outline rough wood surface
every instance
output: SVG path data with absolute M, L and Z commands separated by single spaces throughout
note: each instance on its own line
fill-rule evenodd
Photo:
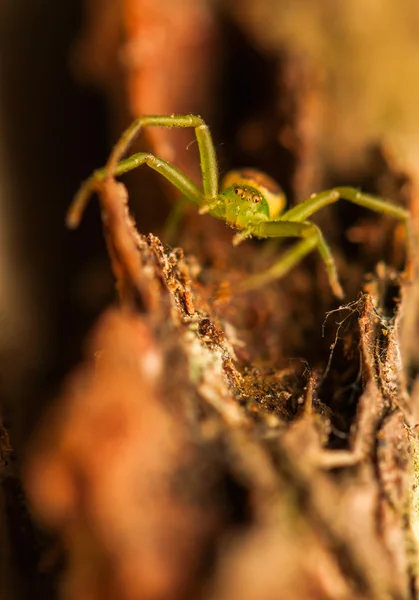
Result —
M 260 350 L 266 322 L 272 331 L 271 312 L 277 311 L 290 286 L 309 287 L 312 274 L 302 269 L 288 282 L 238 298 L 234 296 L 234 281 L 240 274 L 240 260 L 225 271 L 201 268 L 198 262 L 178 249 L 165 249 L 158 237 L 139 235 L 127 211 L 127 194 L 124 185 L 108 179 L 99 190 L 108 248 L 120 295 L 120 305 L 102 315 L 87 346 L 85 362 L 70 376 L 63 395 L 34 441 L 26 471 L 26 486 L 37 517 L 57 533 L 67 551 L 68 564 L 63 574 L 63 598 L 141 598 L 333 598 L 398 599 L 415 597 L 417 555 L 411 520 L 412 467 L 408 397 L 400 360 L 399 321 L 403 313 L 403 287 L 396 276 L 382 268 L 365 292 L 355 301 L 331 314 L 340 318 L 334 327 L 333 355 L 327 368 L 302 367 L 298 359 L 280 371 L 266 366 L 266 350 Z M 391 317 L 379 302 L 391 290 Z M 242 250 L 246 258 L 259 253 L 251 246 Z M 209 238 L 214 247 L 224 242 L 218 237 Z M 242 316 L 253 311 L 252 326 Z M 280 340 L 278 324 L 271 335 Z

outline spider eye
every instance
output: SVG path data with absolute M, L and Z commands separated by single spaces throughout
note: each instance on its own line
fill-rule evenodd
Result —
M 255 195 L 252 196 L 252 201 L 255 203 L 257 203 L 261 201 L 261 200 L 260 196 L 259 196 L 255 194 Z

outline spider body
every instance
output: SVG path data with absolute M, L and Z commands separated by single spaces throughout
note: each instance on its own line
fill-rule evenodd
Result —
M 86 203 L 92 193 L 99 190 L 104 179 L 120 175 L 144 164 L 157 171 L 175 186 L 191 202 L 197 205 L 200 213 L 207 213 L 223 221 L 238 232 L 233 239 L 234 246 L 247 238 L 290 237 L 297 238 L 297 243 L 281 255 L 277 262 L 266 271 L 252 276 L 241 285 L 242 289 L 256 287 L 284 275 L 310 252 L 317 249 L 324 262 L 333 293 L 338 297 L 343 296 L 332 254 L 320 230 L 309 218 L 320 209 L 342 198 L 380 213 L 388 214 L 404 222 L 410 236 L 410 221 L 408 211 L 392 202 L 367 194 L 350 187 L 338 187 L 318 193 L 290 209 L 285 210 L 286 202 L 283 192 L 275 181 L 269 176 L 249 168 L 227 173 L 219 189 L 216 154 L 209 129 L 201 117 L 194 115 L 151 115 L 138 118 L 123 134 L 115 146 L 106 166 L 98 170 L 82 185 L 71 206 L 66 220 L 70 227 L 77 227 Z M 198 188 L 190 179 L 173 165 L 149 153 L 139 152 L 125 159 L 121 158 L 141 128 L 146 126 L 194 128 L 199 148 L 202 176 L 202 189 Z
M 280 187 L 273 178 L 255 169 L 247 168 L 243 169 L 231 171 L 224 177 L 222 183 L 222 193 L 226 193 L 229 188 L 244 188 L 247 192 L 250 201 L 255 194 L 261 196 L 263 203 L 260 212 L 266 214 L 270 220 L 275 219 L 285 209 L 286 203 L 285 195 Z
M 221 192 L 214 204 L 208 212 L 216 218 L 223 220 L 231 227 L 238 230 L 244 230 L 257 226 L 261 223 L 269 220 L 269 206 L 265 197 L 255 188 L 248 185 L 240 185 L 236 184 L 227 188 Z
M 256 227 L 262 223 L 276 218 L 285 207 L 285 198 L 281 189 L 272 178 L 265 174 L 253 169 L 248 168 L 229 172 L 224 179 L 221 186 L 221 192 L 218 198 L 218 203 L 214 202 L 214 207 L 211 213 L 214 217 L 224 220 L 230 226 L 238 230 L 251 230 L 256 235 Z

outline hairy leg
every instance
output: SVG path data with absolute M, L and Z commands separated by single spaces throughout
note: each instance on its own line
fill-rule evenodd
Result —
M 142 116 L 135 120 L 124 132 L 116 144 L 110 156 L 106 167 L 110 176 L 116 171 L 117 165 L 128 149 L 130 145 L 142 128 L 151 126 L 164 127 L 194 128 L 198 144 L 203 180 L 203 189 L 205 198 L 209 200 L 216 197 L 218 193 L 218 172 L 216 155 L 210 131 L 208 127 L 202 118 L 196 115 L 188 114 L 190 115 L 148 115 Z
M 137 153 L 122 161 L 117 164 L 114 174 L 120 175 L 132 170 L 141 165 L 146 164 L 158 172 L 167 179 L 181 191 L 184 196 L 197 205 L 202 205 L 204 201 L 204 197 L 202 193 L 195 184 L 173 165 L 148 153 Z M 107 175 L 106 167 L 94 172 L 91 177 L 84 182 L 77 193 L 68 211 L 66 221 L 68 227 L 73 228 L 77 227 L 88 200 L 92 193 L 96 191 Z
M 105 178 L 123 174 L 143 164 L 147 164 L 165 177 L 179 189 L 188 199 L 202 207 L 216 198 L 218 194 L 218 173 L 216 156 L 211 134 L 208 127 L 200 116 L 192 115 L 149 115 L 140 117 L 131 124 L 120 137 L 113 150 L 105 167 L 96 171 L 81 187 L 70 207 L 67 218 L 67 224 L 71 227 L 77 227 L 90 195 L 97 190 L 100 184 Z M 135 137 L 144 126 L 194 128 L 199 148 L 202 176 L 203 193 L 195 186 L 189 178 L 169 163 L 149 153 L 138 153 L 124 160 L 120 160 Z
M 349 187 L 339 187 L 314 194 L 310 198 L 287 211 L 278 217 L 278 221 L 293 221 L 302 222 L 306 220 L 323 207 L 336 202 L 340 199 L 344 199 L 355 204 L 362 206 L 376 212 L 387 214 L 400 220 L 405 223 L 410 251 L 412 250 L 412 236 L 410 218 L 410 213 L 406 209 L 391 202 L 372 195 L 361 192 L 355 188 Z
M 310 252 L 315 249 L 318 250 L 325 264 L 330 284 L 333 292 L 338 298 L 342 298 L 344 294 L 338 278 L 335 262 L 328 246 L 319 228 L 312 223 L 308 222 L 282 221 L 271 221 L 258 226 L 252 233 L 257 237 L 299 237 L 304 239 L 293 246 L 287 251 L 267 270 L 263 272 L 252 276 L 242 283 L 240 289 L 249 289 L 258 287 L 283 276 Z

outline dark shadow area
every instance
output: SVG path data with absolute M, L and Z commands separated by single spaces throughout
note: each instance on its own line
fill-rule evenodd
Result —
M 104 298 L 95 304 L 86 301 L 84 306 L 75 293 L 83 266 L 106 258 L 97 207 L 88 213 L 86 227 L 74 234 L 65 229 L 64 220 L 67 207 L 80 182 L 93 167 L 105 159 L 107 149 L 104 100 L 90 90 L 78 86 L 71 71 L 70 59 L 73 45 L 81 26 L 81 2 L 68 1 L 57 3 L 43 0 L 35 3 L 9 2 L 2 8 L 1 29 L 1 55 L 0 68 L 2 91 L 0 98 L 3 127 L 7 181 L 11 195 L 8 199 L 11 224 L 13 228 L 13 255 L 25 281 L 25 290 L 29 297 L 30 317 L 38 322 L 36 342 L 28 338 L 27 345 L 39 343 L 39 357 L 28 367 L 23 364 L 25 385 L 18 388 L 20 413 L 10 417 L 25 438 L 33 426 L 43 402 L 56 388 L 66 371 L 79 355 L 81 342 L 88 327 L 103 305 Z M 13 439 L 18 451 L 23 440 Z

